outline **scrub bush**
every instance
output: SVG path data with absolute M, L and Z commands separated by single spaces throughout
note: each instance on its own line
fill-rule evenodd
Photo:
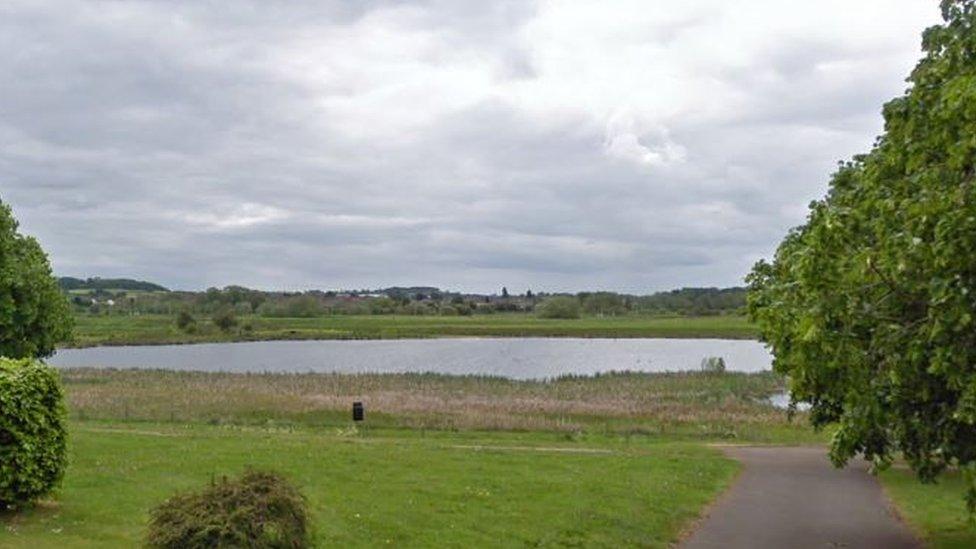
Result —
M 29 359 L 15 360 L 0 357 L 0 509 L 22 505 L 48 493 L 59 484 L 67 464 L 66 443 L 66 415 L 63 392 L 58 372 L 45 364 Z
M 146 543 L 153 548 L 177 548 L 186 549 L 224 547 L 245 547 L 257 549 L 288 548 L 304 548 L 310 545 L 307 527 L 308 520 L 305 500 L 298 490 L 277 473 L 251 470 L 233 481 L 224 478 L 202 491 L 179 494 L 170 498 L 152 511 Z

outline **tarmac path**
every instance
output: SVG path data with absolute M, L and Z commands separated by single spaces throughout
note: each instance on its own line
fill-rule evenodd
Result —
M 720 497 L 694 531 L 680 546 L 685 549 L 785 548 L 794 549 L 817 548 L 887 549 L 918 548 L 923 546 L 905 525 L 894 515 L 878 481 L 867 472 L 867 463 L 853 461 L 844 469 L 835 469 L 829 461 L 825 448 L 807 447 L 724 447 L 723 452 L 745 465 L 741 475 L 727 493 Z

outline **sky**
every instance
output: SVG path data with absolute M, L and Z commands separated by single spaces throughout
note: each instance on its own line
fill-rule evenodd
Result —
M 262 289 L 327 289 L 425 285 L 472 292 L 596 290 L 647 293 L 681 286 L 738 286 L 755 261 L 770 256 L 788 229 L 804 222 L 808 202 L 822 196 L 838 161 L 868 150 L 882 129 L 881 104 L 906 90 L 905 78 L 920 56 L 920 32 L 940 19 L 936 0 L 868 0 L 412 1 L 166 2 L 1 0 L 0 13 L 0 200 L 12 206 L 24 232 L 38 237 L 58 275 L 142 278 L 185 290 L 239 284 Z

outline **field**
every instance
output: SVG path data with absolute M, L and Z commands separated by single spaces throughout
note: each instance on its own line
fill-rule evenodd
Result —
M 881 476 L 886 491 L 910 526 L 932 547 L 938 549 L 965 549 L 976 547 L 976 526 L 966 512 L 964 504 L 965 485 L 961 474 L 957 470 L 940 479 L 937 484 L 920 484 L 911 473 L 903 468 L 894 468 L 885 472 Z
M 121 315 L 99 316 L 80 314 L 76 316 L 75 340 L 71 346 L 180 343 L 227 341 L 300 339 L 388 339 L 462 336 L 535 337 L 599 337 L 622 338 L 652 337 L 693 338 L 756 338 L 756 328 L 743 316 L 672 317 L 586 317 L 579 319 L 543 319 L 527 314 L 504 314 L 464 316 L 406 316 L 384 315 L 359 316 L 341 315 L 311 318 L 274 318 L 250 316 L 240 318 L 240 326 L 229 333 L 222 332 L 208 320 L 200 319 L 196 333 L 188 334 L 177 329 L 174 317 L 166 315 Z
M 602 439 L 576 444 L 548 434 L 430 433 L 423 435 L 408 431 L 277 430 L 197 425 L 190 426 L 72 422 L 71 469 L 57 500 L 18 515 L 0 516 L 0 546 L 12 548 L 63 547 L 133 547 L 140 543 L 149 510 L 176 490 L 205 486 L 214 476 L 239 474 L 246 466 L 268 467 L 283 471 L 308 497 L 317 546 L 370 547 L 380 546 L 445 547 L 579 546 L 600 547 L 631 546 L 666 547 L 733 478 L 737 466 L 707 448 L 688 444 Z
M 159 421 L 262 426 L 346 426 L 352 401 L 363 401 L 372 426 L 429 430 L 487 430 L 560 432 L 573 436 L 591 434 L 649 435 L 714 440 L 787 441 L 824 439 L 805 426 L 802 417 L 790 423 L 783 412 L 765 403 L 769 396 L 784 389 L 782 380 L 773 374 L 633 373 L 607 374 L 594 377 L 565 377 L 550 381 L 515 381 L 502 378 L 424 374 L 242 374 L 133 370 L 97 370 L 83 369 L 64 370 L 70 410 L 75 419 Z
M 203 487 L 214 477 L 238 474 L 249 466 L 278 469 L 300 486 L 309 501 L 317 546 L 504 547 L 513 546 L 668 547 L 733 480 L 738 467 L 708 443 L 824 444 L 831 434 L 811 431 L 802 412 L 792 421 L 764 401 L 785 387 L 775 374 L 622 373 L 539 381 L 514 381 L 501 378 L 423 374 L 350 375 L 344 374 L 244 374 L 132 370 L 69 369 L 62 372 L 69 406 L 71 465 L 61 490 L 51 499 L 24 511 L 0 513 L 0 547 L 130 547 L 140 544 L 150 509 L 177 490 Z M 902 469 L 881 476 L 890 495 L 913 526 L 936 547 L 970 547 L 976 539 L 976 530 L 967 529 L 959 477 L 935 486 L 920 486 Z M 365 402 L 368 420 L 356 426 L 348 419 L 353 400 Z
M 791 425 L 780 412 L 761 401 L 783 386 L 772 374 L 619 374 L 541 382 L 415 374 L 395 375 L 272 374 L 264 375 L 76 369 L 63 372 L 71 417 L 71 465 L 62 490 L 53 500 L 21 513 L 0 515 L 0 547 L 134 546 L 143 534 L 148 510 L 178 489 L 203 486 L 214 476 L 236 474 L 249 465 L 277 468 L 301 486 L 310 501 L 319 545 L 370 546 L 387 543 L 397 546 L 668 546 L 733 479 L 738 466 L 701 442 L 737 440 L 822 440 L 799 422 Z M 365 401 L 367 422 L 356 428 L 348 419 L 352 399 Z

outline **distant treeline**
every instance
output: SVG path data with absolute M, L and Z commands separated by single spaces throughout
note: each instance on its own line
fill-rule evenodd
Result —
M 637 298 L 638 308 L 643 311 L 665 313 L 671 312 L 683 314 L 698 315 L 719 314 L 725 312 L 740 312 L 744 309 L 746 302 L 746 289 L 741 287 L 723 288 L 684 288 L 665 292 L 661 292 Z
M 114 290 L 165 292 L 169 290 L 163 286 L 149 282 L 137 280 L 121 278 L 94 278 L 82 279 L 70 277 L 60 277 L 59 282 L 62 289 L 67 291 L 78 290 L 101 290 L 105 291 Z
M 274 317 L 312 317 L 343 314 L 354 315 L 380 315 L 384 314 L 462 316 L 511 312 L 530 313 L 544 311 L 538 307 L 554 297 L 560 298 L 562 305 L 577 313 L 598 316 L 618 316 L 631 314 L 700 316 L 742 313 L 745 306 L 745 288 L 685 288 L 648 295 L 635 295 L 610 292 L 581 292 L 576 294 L 510 293 L 505 287 L 497 294 L 473 294 L 447 291 L 432 287 L 397 287 L 373 290 L 282 292 L 271 292 L 236 286 L 213 288 L 200 292 L 172 291 L 153 283 L 124 279 L 81 279 L 61 278 L 64 290 L 92 290 L 86 293 L 74 292 L 69 296 L 77 311 L 95 314 L 124 313 L 213 315 L 217 313 Z

